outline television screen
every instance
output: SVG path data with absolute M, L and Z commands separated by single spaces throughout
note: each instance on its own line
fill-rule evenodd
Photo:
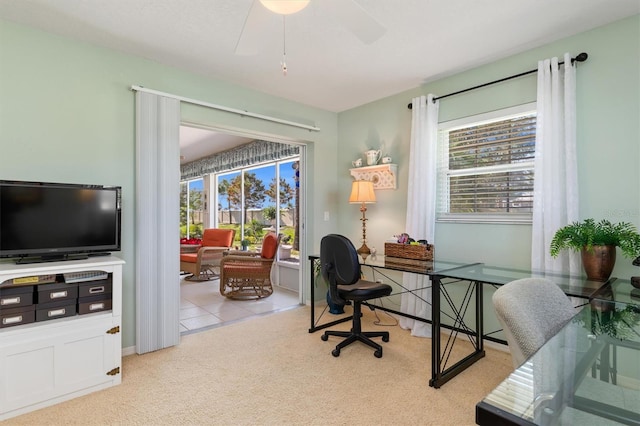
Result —
M 72 257 L 120 250 L 121 214 L 120 204 L 121 198 L 121 188 L 91 185 L 65 184 L 34 182 L 0 181 L 0 257 L 10 257 L 27 258 L 38 257 L 43 260 Z

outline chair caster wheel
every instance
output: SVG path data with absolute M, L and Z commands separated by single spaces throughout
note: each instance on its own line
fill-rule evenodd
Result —
M 339 357 L 340 353 L 340 350 L 339 349 L 335 349 L 331 352 L 334 357 Z
M 374 352 L 374 356 L 377 358 L 381 358 L 382 356 L 382 350 L 377 350 Z
M 389 337 L 387 336 L 383 336 L 382 339 L 383 342 L 389 342 Z
M 323 341 L 327 341 L 328 340 L 328 336 L 325 334 L 324 333 L 321 337 L 322 342 Z

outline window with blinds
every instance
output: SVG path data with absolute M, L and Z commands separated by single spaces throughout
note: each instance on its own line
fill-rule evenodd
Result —
M 499 117 L 489 120 L 471 122 L 441 130 L 440 135 L 441 158 L 439 170 L 441 200 L 440 205 L 441 217 L 475 217 L 479 216 L 492 217 L 518 217 L 530 220 L 533 204 L 536 115 L 535 110 L 513 115 Z

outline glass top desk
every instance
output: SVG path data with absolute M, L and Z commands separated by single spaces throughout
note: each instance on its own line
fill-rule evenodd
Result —
M 438 260 L 432 261 L 422 261 L 389 257 L 382 255 L 365 256 L 364 258 L 359 255 L 359 261 L 362 266 L 370 267 L 377 270 L 383 269 L 400 272 L 404 272 L 427 276 L 431 275 L 434 271 L 444 270 L 464 265 L 464 263 Z M 344 322 L 352 320 L 351 316 L 337 320 L 320 324 L 319 325 L 315 317 L 315 306 L 316 277 L 320 270 L 319 255 L 310 255 L 309 258 L 311 265 L 310 271 L 311 275 L 310 279 L 311 285 L 310 294 L 311 302 L 311 325 L 309 329 L 310 333 Z M 431 322 L 430 319 L 420 318 L 409 315 L 379 306 L 376 308 L 412 318 L 420 321 Z
M 575 317 L 476 406 L 476 423 L 480 425 L 512 424 L 517 425 L 565 425 L 640 424 L 640 305 L 600 299 L 593 299 L 591 304 L 584 306 Z M 611 350 L 616 355 L 616 370 L 611 374 L 597 376 L 597 372 L 602 366 L 604 357 L 610 356 Z
M 636 288 L 631 284 L 630 280 L 620 279 L 611 279 L 608 283 L 593 294 L 593 299 L 612 301 L 640 306 L 640 288 Z
M 503 343 L 507 343 L 484 332 L 483 289 L 485 285 L 497 287 L 518 279 L 534 277 L 549 279 L 555 283 L 569 296 L 584 299 L 584 304 L 602 287 L 608 283 L 587 280 L 583 277 L 557 273 L 534 271 L 492 266 L 481 263 L 474 263 L 439 271 L 435 271 L 431 273 L 432 289 L 432 332 L 435 337 L 432 341 L 432 378 L 429 383 L 433 387 L 439 387 L 484 356 L 484 339 Z M 461 334 L 466 335 L 473 348 L 466 356 L 456 358 L 453 354 L 454 339 L 448 339 L 446 344 L 442 347 L 440 333 L 443 328 L 450 328 L 454 337 Z M 449 289 L 461 286 L 465 288 L 465 298 L 456 301 Z M 447 312 L 456 319 L 452 327 L 442 324 L 442 316 Z M 475 312 L 475 318 L 470 318 L 469 312 Z
M 481 263 L 468 264 L 448 260 L 420 261 L 387 257 L 378 255 L 360 259 L 360 264 L 375 269 L 384 269 L 430 276 L 432 314 L 430 318 L 421 318 L 381 306 L 372 302 L 368 303 L 372 307 L 431 324 L 432 330 L 432 375 L 428 385 L 438 388 L 484 356 L 484 339 L 507 343 L 484 333 L 483 302 L 483 285 L 499 286 L 520 278 L 535 277 L 545 277 L 559 285 L 567 295 L 587 300 L 606 283 L 585 280 L 584 278 L 554 273 L 547 273 L 489 266 Z M 314 307 L 315 293 L 315 276 L 319 269 L 319 256 L 309 256 L 311 263 L 311 326 L 309 333 L 352 319 L 348 317 L 320 325 L 316 323 Z M 456 336 L 465 335 L 472 347 L 471 352 L 460 356 L 458 350 L 453 357 Z M 463 297 L 458 299 L 452 296 L 452 288 L 462 288 Z M 451 337 L 442 345 L 442 329 L 449 329 Z M 397 282 L 403 292 L 414 294 L 417 289 L 407 289 Z M 452 324 L 443 323 L 443 318 L 451 320 Z

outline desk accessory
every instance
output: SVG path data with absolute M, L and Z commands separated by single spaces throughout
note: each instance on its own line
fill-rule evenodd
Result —
M 349 200 L 351 204 L 361 203 L 360 210 L 362 214 L 362 218 L 360 219 L 362 222 L 362 246 L 357 251 L 358 254 L 370 254 L 371 252 L 366 243 L 366 223 L 367 219 L 365 214 L 367 209 L 365 204 L 375 203 L 376 199 L 373 186 L 373 182 L 360 180 L 352 182 L 352 189 Z
M 434 246 L 430 244 L 426 245 L 416 245 L 392 243 L 385 243 L 385 255 L 393 257 L 426 261 L 427 260 L 433 260 L 434 252 Z

